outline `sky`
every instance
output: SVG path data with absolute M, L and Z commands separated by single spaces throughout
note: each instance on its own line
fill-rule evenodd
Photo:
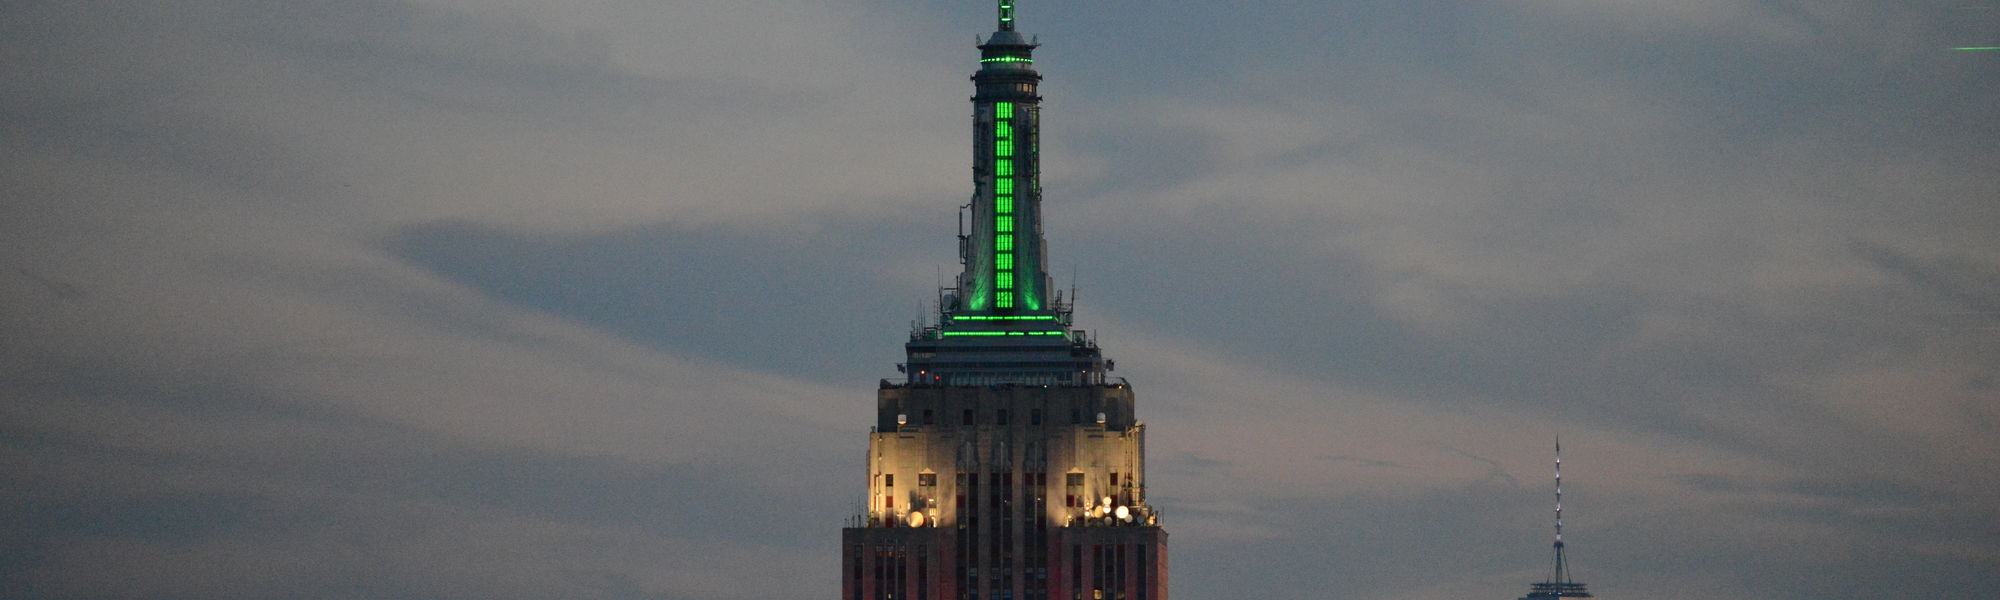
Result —
M 0 5 L 0 598 L 732 599 L 837 597 L 839 527 L 862 507 L 874 390 L 955 262 L 955 208 L 970 196 L 970 81 L 993 7 L 973 0 L 597 0 L 67 1 Z M 1776 599 L 2000 598 L 2000 119 L 2000 53 L 1951 48 L 2000 45 L 2000 5 L 1990 0 L 1394 0 L 1232 3 L 1023 1 L 1019 28 L 1041 40 L 1046 229 L 1057 283 L 1078 290 L 1078 317 L 1133 385 L 1149 436 L 1151 496 L 1170 534 L 1175 598 L 1515 599 L 1548 574 L 1553 445 L 1563 442 L 1565 531 L 1573 573 L 1602 598 L 1752 597 Z

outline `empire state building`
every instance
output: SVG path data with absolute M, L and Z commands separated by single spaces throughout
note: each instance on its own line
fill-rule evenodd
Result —
M 1034 42 L 1015 31 L 1013 0 L 999 0 L 997 30 L 979 44 L 980 66 L 973 76 L 973 189 L 959 233 L 960 274 L 941 294 L 937 321 L 912 330 L 900 381 L 882 380 L 867 452 L 866 510 L 842 530 L 842 599 L 847 600 L 1167 600 L 1167 536 L 1147 498 L 1143 423 L 1136 418 L 1133 388 L 1121 378 L 1107 376 L 1111 366 L 1087 332 L 1072 327 L 1072 308 L 1050 284 L 1043 234 L 1039 158 L 1040 75 L 1033 69 Z

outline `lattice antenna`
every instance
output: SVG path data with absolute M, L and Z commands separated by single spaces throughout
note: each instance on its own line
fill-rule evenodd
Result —
M 1550 581 L 1556 583 L 1570 583 L 1570 577 L 1567 569 L 1562 532 L 1562 520 L 1561 455 L 1560 439 L 1558 435 L 1555 445 L 1555 486 L 1554 563 L 1552 576 Z

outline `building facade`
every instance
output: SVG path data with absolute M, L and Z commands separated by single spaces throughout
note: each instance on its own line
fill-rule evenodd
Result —
M 963 268 L 952 287 L 941 291 L 937 321 L 913 328 L 898 380 L 881 382 L 867 454 L 867 508 L 842 530 L 842 599 L 853 600 L 1166 600 L 1168 553 L 1160 516 L 1146 501 L 1145 425 L 1136 418 L 1134 393 L 1127 381 L 1107 375 L 1113 367 L 1087 332 L 1072 327 L 1071 306 L 1050 284 L 1042 232 L 1038 131 L 1040 75 L 1032 68 L 1035 43 L 1015 31 L 1013 0 L 999 0 L 998 29 L 979 44 L 981 66 L 973 76 L 974 192 L 961 221 L 959 252 Z

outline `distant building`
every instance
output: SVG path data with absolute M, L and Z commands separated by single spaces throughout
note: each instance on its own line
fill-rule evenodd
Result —
M 952 288 L 940 291 L 938 322 L 913 329 L 900 382 L 882 381 L 867 456 L 867 507 L 842 532 L 842 600 L 1167 600 L 1167 535 L 1146 498 L 1144 425 L 1136 419 L 1133 389 L 1121 379 L 1106 376 L 1112 366 L 1086 332 L 1071 328 L 1072 309 L 1050 284 L 1042 235 L 1038 131 L 1040 75 L 1031 67 L 1036 44 L 1014 31 L 1013 0 L 1000 0 L 998 30 L 980 44 L 981 67 L 974 75 L 974 191 L 960 235 L 961 272 Z
M 1587 590 L 1584 583 L 1573 581 L 1567 563 L 1562 531 L 1561 476 L 1560 440 L 1556 444 L 1555 469 L 1555 537 L 1553 545 L 1553 565 L 1549 576 L 1545 581 L 1531 584 L 1531 591 L 1519 600 L 1536 600 L 1552 598 L 1589 598 L 1594 597 Z

